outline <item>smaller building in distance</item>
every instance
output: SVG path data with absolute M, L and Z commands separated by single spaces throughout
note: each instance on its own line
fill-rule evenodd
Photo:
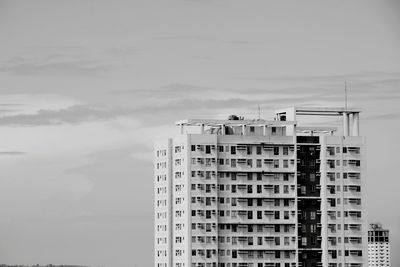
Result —
M 368 255 L 369 267 L 381 266 L 390 267 L 390 253 L 389 234 L 389 230 L 383 229 L 381 223 L 372 223 L 369 228 L 368 235 Z

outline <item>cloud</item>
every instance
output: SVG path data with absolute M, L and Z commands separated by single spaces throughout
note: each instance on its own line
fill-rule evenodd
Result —
M 129 111 L 121 109 L 111 109 L 88 106 L 89 105 L 75 105 L 59 110 L 43 109 L 39 110 L 36 114 L 22 114 L 12 115 L 0 117 L 0 125 L 8 125 L 31 126 L 47 125 L 70 124 L 77 124 L 90 121 L 106 120 L 115 118 L 119 116 L 129 114 Z
M 42 61 L 38 60 L 30 60 L 22 58 L 14 58 L 11 60 L 4 62 L 0 66 L 0 72 L 6 72 L 18 75 L 55 75 L 59 74 L 76 75 L 94 75 L 103 74 L 112 70 L 115 69 L 115 66 L 109 64 L 98 60 L 80 59 L 62 59 L 57 57 L 49 58 Z
M 265 42 L 250 41 L 246 40 L 232 39 L 226 39 L 215 37 L 208 36 L 192 35 L 165 35 L 163 36 L 159 36 L 154 38 L 154 39 L 159 40 L 171 41 L 175 41 L 177 40 L 182 41 L 205 42 L 221 44 L 242 45 L 265 45 Z
M 5 155 L 14 156 L 18 156 L 26 154 L 25 152 L 17 151 L 0 151 L 0 155 Z
M 27 76 L 34 75 L 72 75 L 81 76 L 89 75 L 94 76 L 106 74 L 122 67 L 122 62 L 126 57 L 136 53 L 138 49 L 131 47 L 111 47 L 104 50 L 91 50 L 81 47 L 55 46 L 51 47 L 28 47 L 19 55 L 4 61 L 0 62 L 0 72 L 5 72 L 17 75 L 23 75 Z

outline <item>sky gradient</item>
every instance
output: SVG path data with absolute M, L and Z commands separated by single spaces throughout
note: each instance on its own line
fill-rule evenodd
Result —
M 349 106 L 362 108 L 360 134 L 367 136 L 367 209 L 369 222 L 380 222 L 391 230 L 392 266 L 400 266 L 400 213 L 395 204 L 400 203 L 398 165 L 400 118 L 400 6 L 399 1 L 243 1 L 211 0 L 146 1 L 0 1 L 0 213 L 0 263 L 17 264 L 80 264 L 112 267 L 153 266 L 153 210 L 152 143 L 175 133 L 174 121 L 186 118 L 224 118 L 233 113 L 254 119 L 258 116 L 257 105 L 261 107 L 261 116 L 269 120 L 274 109 L 295 105 L 326 106 L 343 106 L 344 81 L 347 79 Z

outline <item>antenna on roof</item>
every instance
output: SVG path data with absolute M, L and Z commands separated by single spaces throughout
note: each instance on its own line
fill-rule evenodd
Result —
M 258 103 L 258 120 L 260 120 L 260 116 L 261 112 L 260 106 Z
M 345 80 L 345 108 L 347 111 L 347 80 Z

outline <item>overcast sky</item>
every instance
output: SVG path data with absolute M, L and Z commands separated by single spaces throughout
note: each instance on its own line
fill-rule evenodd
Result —
M 148 1 L 0 1 L 0 263 L 82 264 L 113 267 L 138 266 L 152 266 L 153 256 L 152 144 L 154 140 L 167 137 L 175 132 L 174 121 L 186 118 L 223 118 L 232 113 L 251 118 L 257 117 L 257 105 L 261 105 L 262 117 L 271 119 L 273 110 L 291 105 L 343 106 L 344 79 L 348 81 L 350 106 L 363 108 L 360 131 L 368 139 L 367 206 L 369 222 L 381 222 L 391 230 L 393 266 L 400 266 L 400 212 L 396 205 L 400 203 L 398 166 L 400 119 L 400 7 L 399 1 L 248 1 L 214 0 Z

